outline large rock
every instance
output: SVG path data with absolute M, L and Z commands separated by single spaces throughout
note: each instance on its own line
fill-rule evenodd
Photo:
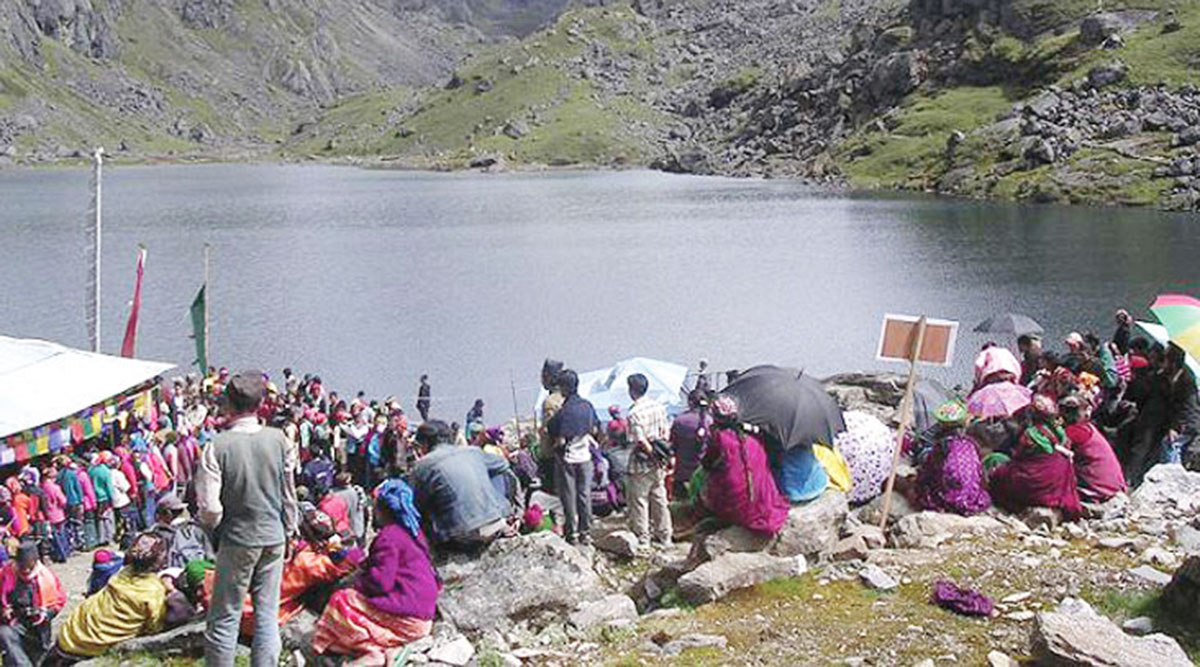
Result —
M 881 60 L 876 62 L 869 75 L 868 86 L 873 99 L 877 102 L 886 102 L 901 98 L 914 90 L 924 81 L 927 74 L 926 60 L 923 51 L 898 51 Z
M 1177 619 L 1188 619 L 1193 627 L 1200 627 L 1200 614 L 1196 614 L 1200 606 L 1200 556 L 1191 556 L 1184 563 L 1175 573 L 1171 581 L 1163 591 L 1161 601 L 1164 608 L 1174 614 Z
M 1098 65 L 1091 68 L 1087 74 L 1088 82 L 1092 88 L 1100 89 L 1112 85 L 1123 82 L 1127 78 L 1129 69 L 1127 65 L 1119 60 L 1116 60 L 1111 62 Z
M 554 533 L 538 533 L 495 542 L 477 560 L 456 562 L 453 567 L 441 568 L 446 581 L 439 603 L 442 616 L 467 633 L 504 629 L 516 621 L 533 618 L 543 613 L 561 616 L 587 602 L 601 598 L 605 594 L 600 581 L 586 557 Z
M 1104 44 L 1109 38 L 1120 33 L 1124 26 L 1120 18 L 1112 14 L 1100 13 L 1086 17 L 1081 23 L 1079 38 L 1083 44 L 1090 46 L 1096 46 Z
M 1188 471 L 1180 464 L 1159 464 L 1146 473 L 1143 483 L 1131 494 L 1129 508 L 1133 515 L 1145 517 L 1173 517 L 1194 516 L 1200 509 L 1200 473 Z
M 875 416 L 885 423 L 891 423 L 894 418 L 895 412 L 903 396 L 906 377 L 891 373 L 847 373 L 824 378 L 823 383 L 827 393 L 833 396 L 844 411 L 862 411 Z
M 682 598 L 691 604 L 702 604 L 719 599 L 735 590 L 752 586 L 777 578 L 802 575 L 807 569 L 807 562 L 803 556 L 779 557 L 760 552 L 747 553 L 727 553 L 678 578 L 678 590 Z
M 306 659 L 314 660 L 316 655 L 312 653 L 312 644 L 319 616 L 305 609 L 291 619 L 288 623 L 281 627 L 280 633 L 283 646 L 286 652 L 299 651 L 304 654 Z
M 162 657 L 185 656 L 201 656 L 204 652 L 204 633 L 206 626 L 205 622 L 201 621 L 159 634 L 136 638 L 117 645 L 110 652 L 118 654 L 130 654 L 143 653 Z
M 605 534 L 596 540 L 595 547 L 601 550 L 625 559 L 633 559 L 637 554 L 639 544 L 637 537 L 631 530 L 617 530 Z
M 587 603 L 569 615 L 568 622 L 575 627 L 584 630 L 609 622 L 636 619 L 638 615 L 637 607 L 634 602 L 629 596 L 621 594 L 613 594 L 599 600 Z
M 788 520 L 769 549 L 770 553 L 780 557 L 803 556 L 813 558 L 831 553 L 838 541 L 841 527 L 849 511 L 848 501 L 844 493 L 832 489 L 826 491 L 822 496 L 806 504 L 793 506 L 789 511 Z
M 689 558 L 693 565 L 696 565 L 713 560 L 726 553 L 737 553 L 763 551 L 770 547 L 774 541 L 774 537 L 751 531 L 740 526 L 731 526 L 716 532 L 700 535 L 694 539 Z
M 1126 634 L 1110 620 L 1096 613 L 1085 601 L 1067 599 L 1055 612 L 1039 612 L 1032 637 L 1033 654 L 1037 664 L 1052 667 L 1092 666 L 1097 667 L 1184 667 L 1193 664 L 1175 640 L 1163 634 L 1155 634 L 1145 637 L 1133 637 Z
M 902 517 L 893 528 L 891 532 L 892 545 L 898 548 L 933 548 L 946 541 L 963 534 L 977 534 L 982 535 L 1003 530 L 1005 525 L 990 516 L 963 517 L 958 515 L 926 511 Z

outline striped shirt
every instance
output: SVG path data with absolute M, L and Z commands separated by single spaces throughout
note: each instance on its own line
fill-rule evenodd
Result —
M 642 396 L 630 406 L 628 419 L 629 439 L 635 446 L 639 443 L 651 443 L 655 441 L 667 441 L 669 437 L 670 425 L 665 406 L 661 403 L 647 396 Z M 629 468 L 630 472 L 644 472 L 655 468 L 652 460 L 635 452 L 630 461 Z

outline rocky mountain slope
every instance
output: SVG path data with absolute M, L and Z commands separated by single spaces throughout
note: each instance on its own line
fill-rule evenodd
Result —
M 1200 65 L 1200 6 L 1193 0 L 668 0 L 47 0 L 12 0 L 0 8 L 0 111 L 0 159 L 34 162 L 70 154 L 95 142 L 119 146 L 138 158 L 191 154 L 325 159 L 443 168 L 502 165 L 646 165 L 670 171 L 792 177 L 871 188 L 895 188 L 1028 201 L 1142 205 L 1181 210 L 1200 210 L 1200 94 L 1194 86 Z
M 0 4 L 0 151 L 36 160 L 61 156 L 96 143 L 144 156 L 198 152 L 227 155 L 240 150 L 256 151 L 284 138 L 294 119 L 317 115 L 321 107 L 349 94 L 384 87 L 419 87 L 443 78 L 471 44 L 482 42 L 482 35 L 471 27 L 450 24 L 433 12 L 383 0 L 10 0 Z

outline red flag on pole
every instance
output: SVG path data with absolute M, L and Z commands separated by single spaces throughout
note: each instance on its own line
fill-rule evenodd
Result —
M 134 354 L 138 318 L 140 307 L 142 284 L 146 251 L 144 247 L 139 247 L 134 294 L 121 351 L 121 357 L 133 358 Z

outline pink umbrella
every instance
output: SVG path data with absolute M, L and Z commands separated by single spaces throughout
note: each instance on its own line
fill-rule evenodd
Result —
M 974 363 L 975 375 L 975 382 L 978 383 L 984 379 L 996 373 L 1002 372 L 1011 374 L 1013 379 L 1019 379 L 1023 373 L 1020 363 L 1012 352 L 1005 348 L 995 346 L 981 351 L 977 356 Z
M 967 403 L 968 411 L 973 415 L 980 418 L 1007 417 L 1011 416 L 1021 409 L 1030 405 L 1032 393 L 1029 389 L 1011 382 L 1003 382 L 982 387 L 970 396 Z

